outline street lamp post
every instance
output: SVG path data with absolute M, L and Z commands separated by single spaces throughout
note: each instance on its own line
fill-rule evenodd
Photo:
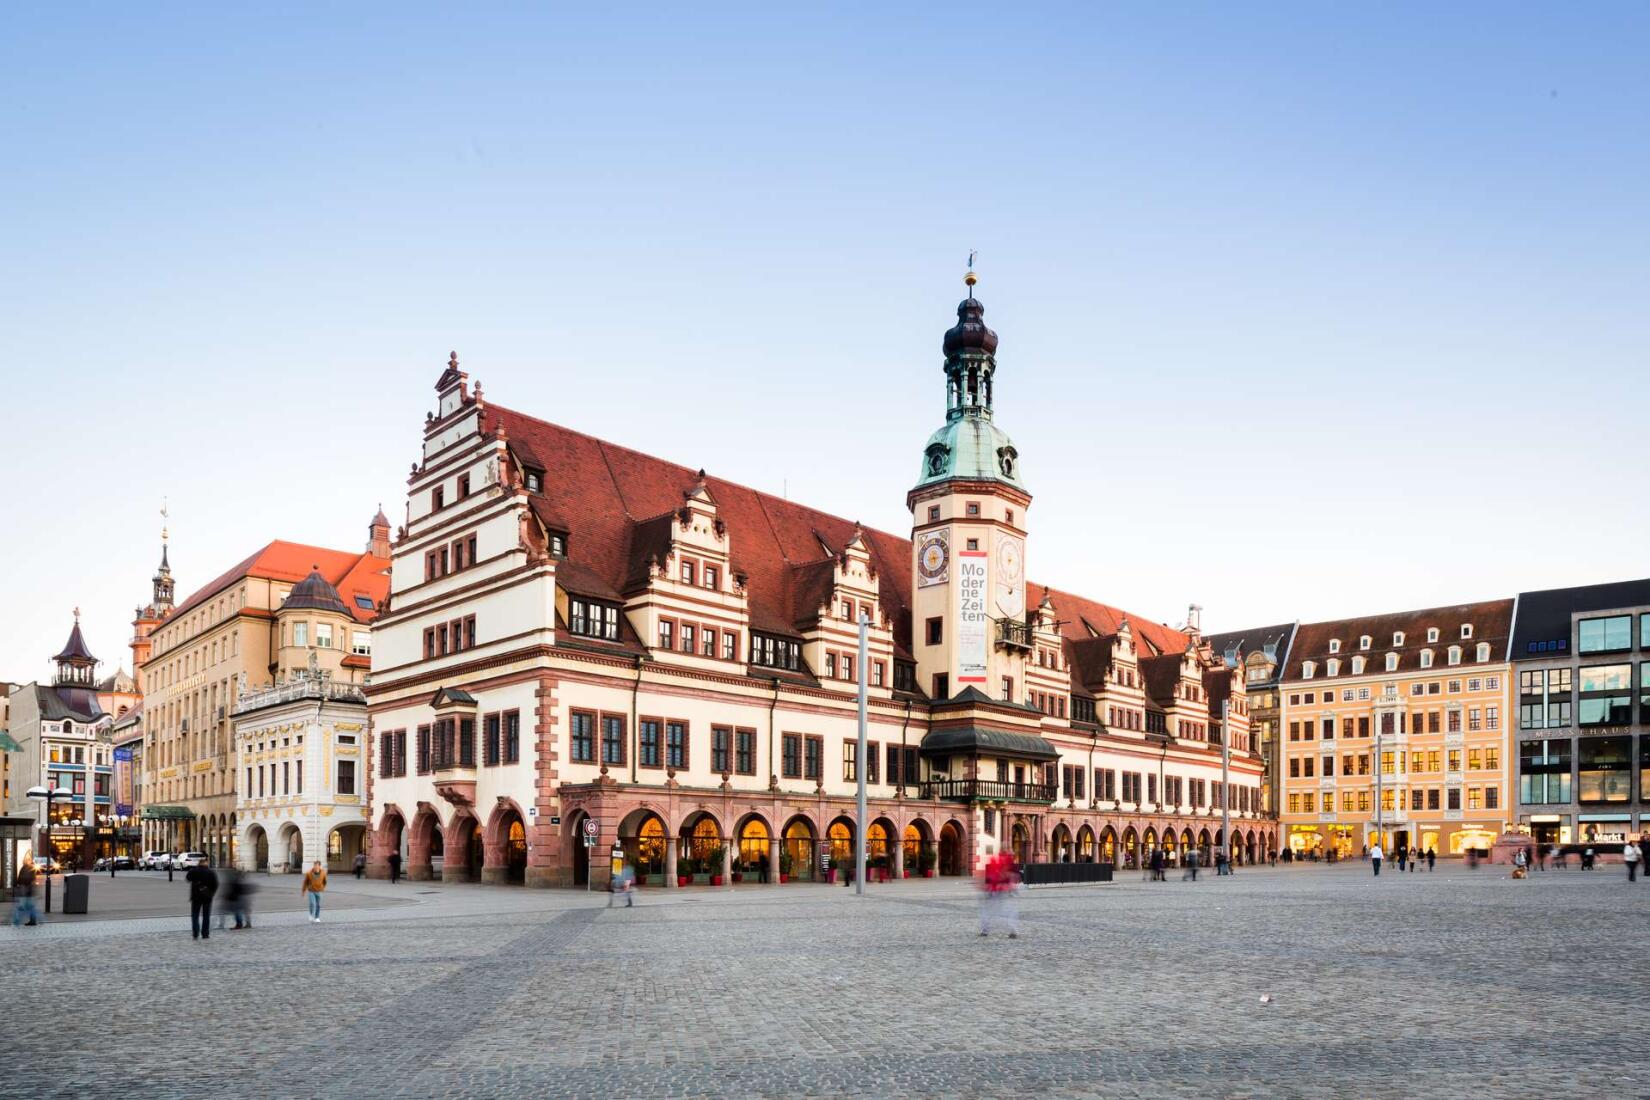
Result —
M 54 800 L 73 797 L 73 792 L 63 787 L 34 786 L 26 792 L 27 796 L 43 802 L 45 809 L 45 821 L 42 831 L 46 847 L 50 848 L 51 806 Z M 52 913 L 51 888 L 51 876 L 49 872 L 45 877 L 44 897 L 46 914 Z
M 1222 774 L 1221 797 L 1222 819 L 1222 844 L 1229 872 L 1231 866 L 1233 846 L 1231 841 L 1229 808 L 1230 800 L 1229 770 L 1230 752 L 1230 732 L 1227 721 L 1230 703 L 1229 697 L 1222 704 L 1221 738 L 1222 746 Z
M 1383 772 L 1382 755 L 1383 735 L 1378 729 L 1375 738 L 1376 802 L 1375 806 L 1376 820 L 1376 843 L 1381 845 L 1383 857 L 1385 855 L 1383 805 Z
M 866 776 L 867 760 L 867 731 L 868 633 L 869 621 L 867 611 L 861 607 L 858 624 L 858 653 L 856 777 L 857 781 L 856 804 L 857 819 L 856 826 L 855 879 L 856 895 L 863 895 L 867 855 L 866 828 L 867 806 Z

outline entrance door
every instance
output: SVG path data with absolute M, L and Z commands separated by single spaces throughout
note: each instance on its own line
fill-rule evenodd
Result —
M 572 846 L 573 882 L 575 886 L 589 886 L 589 871 L 590 849 L 585 845 L 585 841 L 582 831 L 575 830 L 570 835 L 568 841 Z
M 941 830 L 939 849 L 940 875 L 955 876 L 962 874 L 961 857 L 962 841 L 960 831 L 956 825 L 948 822 Z
M 527 864 L 527 845 L 524 825 L 518 817 L 510 822 L 506 839 L 506 856 L 507 878 L 511 883 L 524 884 Z

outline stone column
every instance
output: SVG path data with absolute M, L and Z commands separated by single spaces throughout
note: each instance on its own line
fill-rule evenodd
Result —
M 732 884 L 732 861 L 733 845 L 731 840 L 726 840 L 722 846 L 721 861 L 721 873 L 724 884 L 731 888 Z
M 897 841 L 892 844 L 893 852 L 893 878 L 898 879 L 904 879 L 904 846 L 903 841 Z
M 781 864 L 780 859 L 781 841 L 776 838 L 770 840 L 768 851 L 768 884 L 777 886 L 780 882 Z
M 678 838 L 674 835 L 669 835 L 666 840 L 666 846 L 664 876 L 664 885 L 669 888 L 675 888 L 677 884 Z

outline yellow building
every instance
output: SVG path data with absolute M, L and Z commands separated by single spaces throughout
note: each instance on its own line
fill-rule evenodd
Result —
M 370 638 L 365 622 L 374 616 L 386 592 L 389 545 L 388 522 L 380 512 L 371 525 L 371 539 L 366 553 L 353 553 L 279 541 L 271 542 L 178 604 L 144 634 L 150 653 L 144 667 L 143 809 L 144 850 L 200 850 L 222 865 L 234 857 L 237 755 L 231 716 L 240 691 L 273 684 L 290 670 L 308 666 L 308 649 L 337 654 L 337 663 L 370 668 Z M 316 571 L 340 595 L 358 621 L 348 628 L 299 616 L 278 623 L 277 616 L 293 587 Z
M 1379 836 L 1388 856 L 1409 848 L 1458 856 L 1468 849 L 1487 850 L 1510 822 L 1512 797 L 1508 743 L 1510 687 L 1508 652 L 1514 600 L 1478 603 L 1299 626 L 1281 683 L 1284 805 L 1281 817 L 1284 842 L 1300 858 L 1358 855 Z

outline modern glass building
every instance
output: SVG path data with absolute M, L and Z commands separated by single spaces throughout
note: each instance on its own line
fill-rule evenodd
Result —
M 1522 593 L 1519 597 L 1511 657 L 1515 667 L 1517 700 L 1517 823 L 1539 842 L 1611 853 L 1650 825 L 1650 662 L 1650 579 Z

